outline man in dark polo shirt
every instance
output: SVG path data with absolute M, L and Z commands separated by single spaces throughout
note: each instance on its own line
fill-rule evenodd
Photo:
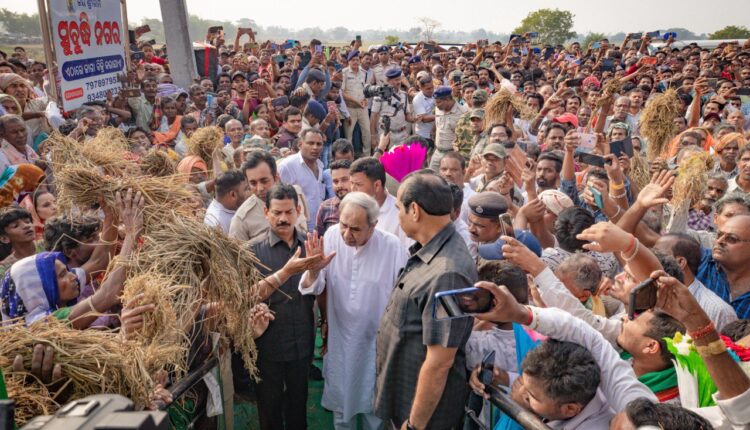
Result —
M 399 277 L 380 324 L 376 342 L 377 374 L 375 396 L 375 413 L 389 425 L 404 429 L 451 429 L 459 426 L 467 393 L 465 355 L 464 347 L 472 329 L 473 318 L 464 318 L 438 321 L 433 318 L 434 293 L 441 291 L 471 287 L 477 280 L 477 271 L 465 243 L 451 222 L 452 196 L 449 184 L 432 170 L 423 170 L 410 174 L 399 187 L 397 198 L 400 225 L 406 235 L 418 242 L 410 248 L 411 256 Z
M 261 381 L 257 384 L 257 401 L 261 430 L 289 429 L 294 430 L 307 428 L 306 405 L 308 394 L 307 380 L 313 356 L 315 323 L 313 312 L 314 296 L 303 296 L 298 291 L 301 275 L 305 270 L 324 266 L 333 256 L 323 258 L 323 254 L 307 257 L 305 249 L 305 237 L 295 226 L 301 209 L 296 191 L 292 185 L 277 184 L 266 195 L 266 218 L 270 225 L 270 229 L 252 241 L 250 246 L 261 264 L 258 268 L 265 278 L 260 285 L 261 299 L 265 300 L 275 316 L 265 333 L 256 340 L 258 352 L 257 365 Z

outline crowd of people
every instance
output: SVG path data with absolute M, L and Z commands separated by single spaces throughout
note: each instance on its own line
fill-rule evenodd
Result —
M 3 321 L 23 317 L 26 324 L 41 324 L 53 317 L 81 330 L 108 329 L 137 333 L 154 304 L 120 303 L 124 270 L 104 271 L 116 255 L 126 258 L 141 247 L 143 195 L 134 191 L 87 213 L 58 210 L 49 141 L 54 132 L 93 146 L 98 132 L 112 126 L 129 138 L 131 160 L 138 163 L 154 152 L 166 154 L 195 198 L 194 216 L 253 250 L 263 281 L 247 287 L 263 299 L 250 317 L 256 339 L 258 380 L 239 366 L 221 370 L 225 385 L 257 404 L 259 429 L 307 429 L 308 379 L 325 380 L 320 408 L 330 411 L 335 429 L 463 429 L 467 401 L 501 391 L 552 429 L 750 429 L 750 145 L 750 42 L 676 48 L 671 35 L 658 48 L 648 34 L 629 35 L 619 46 L 602 39 L 588 46 L 537 44 L 531 34 L 513 36 L 510 41 L 443 46 L 430 41 L 413 44 L 326 46 L 320 41 L 257 42 L 251 29 L 240 29 L 233 45 L 215 28 L 206 37 L 218 66 L 186 89 L 173 84 L 166 48 L 140 43 L 143 58 L 130 66 L 125 90 L 60 117 L 48 94 L 55 68 L 29 58 L 22 47 L 0 55 L 0 205 L 0 241 L 3 246 L 1 304 Z M 491 298 L 489 307 L 460 317 L 441 318 L 436 294 L 472 287 Z M 383 158 L 399 146 L 427 149 L 422 165 L 400 180 Z M 203 127 L 220 127 L 224 146 L 209 157 L 191 151 L 191 137 Z M 675 114 L 659 124 L 667 139 L 658 143 L 646 129 L 661 112 L 648 106 L 669 96 L 676 101 Z M 474 415 L 487 428 L 523 428 L 486 402 Z M 66 376 L 44 348 L 34 351 L 40 382 Z M 652 303 L 635 310 L 632 299 L 642 287 L 656 290 Z M 479 377 L 486 357 L 494 350 L 491 383 Z M 160 384 L 154 398 L 172 400 Z M 317 353 L 323 356 L 322 372 L 312 364 Z M 498 121 L 497 109 L 504 98 L 506 108 Z

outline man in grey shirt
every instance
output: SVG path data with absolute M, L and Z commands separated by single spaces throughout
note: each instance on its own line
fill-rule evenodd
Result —
M 471 287 L 477 280 L 477 271 L 464 241 L 454 228 L 450 218 L 452 199 L 450 188 L 445 180 L 430 170 L 422 170 L 409 175 L 400 186 L 397 196 L 400 224 L 404 232 L 417 243 L 410 248 L 411 256 L 399 276 L 379 327 L 376 343 L 376 368 L 375 413 L 386 422 L 399 428 L 430 429 L 449 429 L 457 426 L 463 415 L 463 405 L 467 394 L 465 356 L 465 345 L 471 332 L 473 320 L 469 318 L 438 320 L 433 318 L 434 295 L 438 292 Z

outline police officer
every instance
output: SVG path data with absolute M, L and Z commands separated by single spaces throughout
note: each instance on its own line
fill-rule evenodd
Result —
M 385 45 L 377 48 L 377 64 L 373 65 L 371 69 L 372 71 L 370 80 L 368 83 L 376 85 L 387 85 L 386 71 L 391 68 L 398 65 L 398 64 L 390 59 L 389 48 Z
M 508 205 L 505 199 L 499 194 L 495 192 L 486 191 L 477 193 L 471 196 L 468 201 L 469 212 L 468 215 L 468 230 L 470 235 L 471 243 L 469 247 L 471 254 L 476 257 L 478 247 L 482 244 L 492 243 L 496 241 L 504 234 L 513 229 L 502 221 L 499 217 L 509 211 Z
M 359 124 L 362 135 L 362 150 L 367 157 L 371 154 L 371 138 L 370 134 L 371 128 L 367 111 L 368 101 L 365 97 L 363 92 L 366 82 L 366 72 L 360 68 L 360 51 L 354 50 L 348 54 L 347 59 L 349 66 L 342 70 L 342 76 L 343 80 L 341 89 L 351 120 L 344 123 L 344 129 L 346 138 L 351 142 L 355 125 Z
M 456 137 L 455 129 L 461 115 L 468 112 L 468 108 L 457 103 L 452 95 L 452 91 L 450 87 L 440 87 L 435 90 L 433 95 L 436 105 L 436 118 L 435 149 L 429 167 L 438 172 L 440 161 L 445 153 L 453 150 L 453 143 Z
M 390 122 L 391 144 L 396 145 L 401 144 L 410 133 L 409 127 L 410 123 L 414 121 L 412 113 L 412 107 L 408 100 L 407 93 L 401 89 L 402 77 L 402 70 L 396 66 L 386 71 L 387 85 L 391 87 L 400 100 L 393 97 L 389 100 L 383 100 L 379 95 L 373 99 L 372 110 L 372 115 L 370 120 L 371 128 L 371 134 L 373 138 L 384 132 L 382 118 L 388 117 Z

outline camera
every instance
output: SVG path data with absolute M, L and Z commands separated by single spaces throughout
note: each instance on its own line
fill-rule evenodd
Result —
M 123 396 L 114 394 L 102 394 L 88 396 L 78 400 L 72 401 L 61 408 L 54 415 L 46 416 L 38 416 L 27 423 L 22 430 L 97 429 L 167 430 L 171 428 L 170 420 L 166 412 L 158 411 L 134 411 L 134 406 L 132 401 Z
M 365 85 L 363 92 L 366 98 L 376 97 L 380 97 L 384 102 L 390 102 L 392 98 L 400 101 L 400 98 L 396 92 L 391 86 L 385 85 L 380 86 L 374 85 Z

